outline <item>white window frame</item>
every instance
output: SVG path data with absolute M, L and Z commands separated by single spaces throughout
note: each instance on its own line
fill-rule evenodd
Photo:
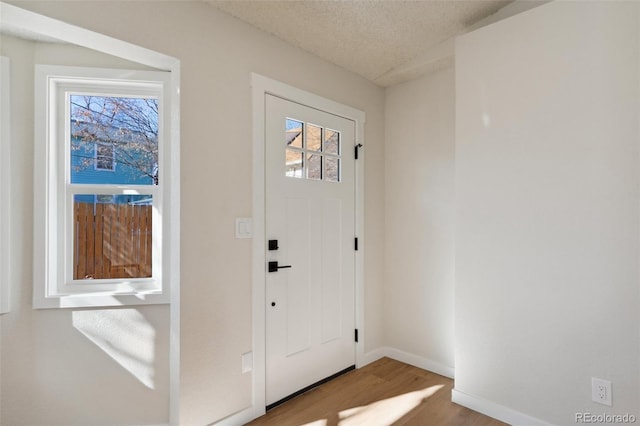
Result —
M 10 59 L 7 57 L 0 57 L 0 314 L 9 312 L 10 308 L 9 299 L 10 295 L 9 291 L 10 269 L 10 227 L 11 185 L 10 180 L 11 176 L 10 169 Z
M 171 147 L 171 95 L 171 76 L 169 72 L 118 70 L 109 69 L 36 65 L 35 80 L 35 124 L 34 223 L 34 308 L 85 307 L 170 303 L 170 287 L 166 273 L 171 266 L 169 244 L 165 236 L 172 235 L 170 222 L 162 212 L 171 205 L 170 173 L 157 185 L 135 185 L 71 184 L 70 115 L 69 96 L 73 94 L 89 94 L 119 97 L 154 97 L 159 99 L 159 168 L 169 170 Z M 151 278 L 78 280 L 73 280 L 73 199 L 75 194 L 148 194 L 153 196 L 152 209 L 152 274 Z

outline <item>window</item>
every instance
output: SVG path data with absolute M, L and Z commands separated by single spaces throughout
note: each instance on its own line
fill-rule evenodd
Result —
M 159 176 L 169 168 L 170 120 L 169 73 L 47 66 L 36 67 L 36 174 L 35 178 L 36 212 L 42 212 L 35 217 L 36 250 L 42 250 L 42 259 L 35 259 L 34 304 L 36 308 L 158 303 L 169 302 L 169 283 L 162 279 L 169 264 L 167 244 L 162 236 L 171 234 L 171 222 L 162 214 L 171 199 L 171 185 L 165 184 Z
M 107 143 L 97 143 L 95 151 L 95 169 L 100 170 L 115 171 L 115 152 L 113 144 Z
M 285 154 L 286 176 L 296 178 L 334 182 L 340 182 L 340 132 L 309 123 L 304 123 L 299 120 L 287 118 L 285 125 L 285 135 L 286 149 Z

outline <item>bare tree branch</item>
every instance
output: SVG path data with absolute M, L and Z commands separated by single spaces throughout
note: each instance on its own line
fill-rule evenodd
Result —
M 113 147 L 114 161 L 139 177 L 147 177 L 152 179 L 154 183 L 158 185 L 158 100 L 151 98 L 128 98 L 103 96 L 73 95 L 71 99 L 71 118 L 74 156 L 81 159 L 78 168 L 83 169 L 97 163 L 97 159 L 85 154 L 91 150 L 95 150 L 98 144 L 109 144 Z

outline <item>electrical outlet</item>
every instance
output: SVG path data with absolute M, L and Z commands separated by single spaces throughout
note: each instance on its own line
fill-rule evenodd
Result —
M 611 382 L 607 380 L 592 377 L 592 400 L 598 403 L 610 406 L 612 406 L 612 389 Z

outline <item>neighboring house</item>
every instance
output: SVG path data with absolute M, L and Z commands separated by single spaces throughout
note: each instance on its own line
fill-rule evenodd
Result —
M 135 132 L 111 127 L 106 129 L 93 123 L 89 123 L 72 120 L 71 127 L 72 146 L 71 153 L 71 182 L 85 184 L 103 184 L 152 185 L 157 184 L 158 174 L 158 167 L 153 153 L 147 152 L 136 145 L 137 136 Z M 76 196 L 76 201 L 87 203 L 142 204 L 151 204 L 151 198 L 146 195 L 128 195 L 89 194 Z

